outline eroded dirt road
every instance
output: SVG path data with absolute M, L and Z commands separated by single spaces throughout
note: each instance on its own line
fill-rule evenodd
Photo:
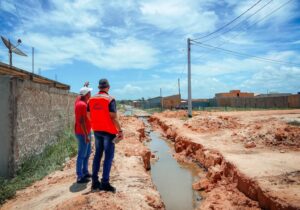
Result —
M 76 157 L 67 162 L 66 165 L 62 171 L 57 171 L 49 175 L 42 180 L 35 183 L 26 189 L 17 192 L 16 197 L 6 202 L 0 209 L 28 209 L 32 210 L 51 209 L 117 209 L 130 209 L 134 210 L 141 209 L 164 209 L 164 205 L 158 192 L 153 185 L 150 173 L 145 169 L 150 167 L 150 158 L 151 154 L 147 147 L 143 146 L 144 136 L 144 124 L 136 118 L 132 117 L 121 117 L 121 123 L 125 131 L 125 140 L 116 145 L 116 152 L 111 174 L 111 182 L 117 189 L 116 194 L 105 192 L 90 192 L 91 183 L 85 184 L 78 184 L 74 183 L 76 179 L 75 172 L 75 165 Z M 93 157 L 92 153 L 90 160 L 90 169 Z
M 173 140 L 176 153 L 174 156 L 180 161 L 195 161 L 207 168 L 208 172 L 206 177 L 204 177 L 198 182 L 193 185 L 194 189 L 206 190 L 206 198 L 199 207 L 201 209 L 257 209 L 261 208 L 270 209 L 300 209 L 300 128 L 297 122 L 300 122 L 300 110 L 282 110 L 280 111 L 217 112 L 195 112 L 193 119 L 187 119 L 185 111 L 173 112 L 166 112 L 158 114 L 154 114 L 151 118 L 152 124 L 163 131 L 167 137 Z

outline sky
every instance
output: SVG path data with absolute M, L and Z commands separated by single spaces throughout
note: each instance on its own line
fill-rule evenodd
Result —
M 13 56 L 13 65 L 31 72 L 32 66 L 31 48 L 35 48 L 35 73 L 71 85 L 71 92 L 78 92 L 85 81 L 89 81 L 95 95 L 99 79 L 106 78 L 110 81 L 111 89 L 109 93 L 119 99 L 132 99 L 149 98 L 159 96 L 161 87 L 163 96 L 178 94 L 178 80 L 179 78 L 182 98 L 187 98 L 187 38 L 196 39 L 211 33 L 223 26 L 244 12 L 258 1 L 254 7 L 226 28 L 203 39 L 198 39 L 199 42 L 226 49 L 270 59 L 283 61 L 288 64 L 264 62 L 245 56 L 236 56 L 214 49 L 195 44 L 191 46 L 192 98 L 212 98 L 215 93 L 228 91 L 234 89 L 239 89 L 245 92 L 264 93 L 276 92 L 295 93 L 300 92 L 300 0 L 294 0 L 142 0 L 26 0 L 0 0 L 0 34 L 15 43 L 17 39 L 21 37 L 22 43 L 19 48 L 26 53 L 29 57 Z M 0 42 L 0 62 L 8 63 L 8 53 L 4 45 Z M 287 2 L 280 10 L 275 10 Z

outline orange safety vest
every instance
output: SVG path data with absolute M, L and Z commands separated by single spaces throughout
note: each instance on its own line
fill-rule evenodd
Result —
M 112 134 L 116 134 L 118 133 L 117 129 L 113 123 L 113 122 L 110 116 L 109 109 L 109 104 L 114 98 L 106 93 L 99 92 L 98 94 L 90 98 L 88 103 L 89 105 L 90 114 L 91 118 L 91 126 L 94 132 L 95 131 L 103 131 Z

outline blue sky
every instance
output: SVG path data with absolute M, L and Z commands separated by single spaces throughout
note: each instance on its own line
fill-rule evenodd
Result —
M 161 87 L 165 96 L 178 93 L 177 81 L 180 77 L 181 83 L 182 97 L 187 97 L 187 68 L 186 41 L 187 37 L 194 38 L 200 37 L 213 31 L 230 21 L 246 10 L 258 0 L 144 0 L 113 0 L 109 1 L 101 0 L 38 0 L 0 0 L 0 34 L 14 41 L 21 37 L 23 42 L 20 48 L 30 56 L 26 57 L 13 56 L 13 65 L 31 72 L 31 46 L 35 47 L 35 70 L 40 69 L 42 75 L 53 79 L 57 76 L 58 81 L 71 85 L 71 92 L 78 92 L 84 81 L 90 81 L 92 87 L 96 90 L 99 78 L 109 78 L 111 85 L 111 94 L 118 99 L 129 99 L 146 98 L 158 96 Z M 300 67 L 262 62 L 245 57 L 238 57 L 220 52 L 216 50 L 206 49 L 198 45 L 192 45 L 192 82 L 193 98 L 206 98 L 214 96 L 214 93 L 228 91 L 232 89 L 258 93 L 275 92 L 288 92 L 295 93 L 300 91 Z M 300 63 L 300 0 L 292 0 L 286 6 L 269 16 L 266 16 L 288 0 L 262 0 L 252 9 L 230 27 L 237 26 L 230 31 L 210 40 L 199 40 L 211 45 L 219 45 L 223 48 L 268 58 L 296 63 Z M 0 43 L 0 61 L 7 63 L 8 59 L 6 48 Z M 257 14 L 253 15 L 258 10 Z

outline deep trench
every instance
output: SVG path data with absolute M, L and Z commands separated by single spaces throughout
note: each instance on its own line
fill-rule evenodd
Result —
M 174 148 L 173 143 L 169 140 L 161 136 L 161 133 L 158 131 L 154 131 L 150 125 L 144 117 L 143 120 L 146 126 L 146 131 L 151 141 L 147 142 L 148 147 L 151 151 L 157 157 L 157 161 L 152 161 L 151 166 L 151 173 L 152 179 L 155 185 L 160 193 L 167 210 L 183 210 L 181 209 L 189 210 L 194 209 L 201 203 L 202 197 L 199 192 L 192 189 L 192 184 L 199 179 L 199 174 L 204 174 L 205 172 L 199 167 L 194 163 L 186 164 L 188 163 L 178 163 L 172 155 L 174 152 Z

